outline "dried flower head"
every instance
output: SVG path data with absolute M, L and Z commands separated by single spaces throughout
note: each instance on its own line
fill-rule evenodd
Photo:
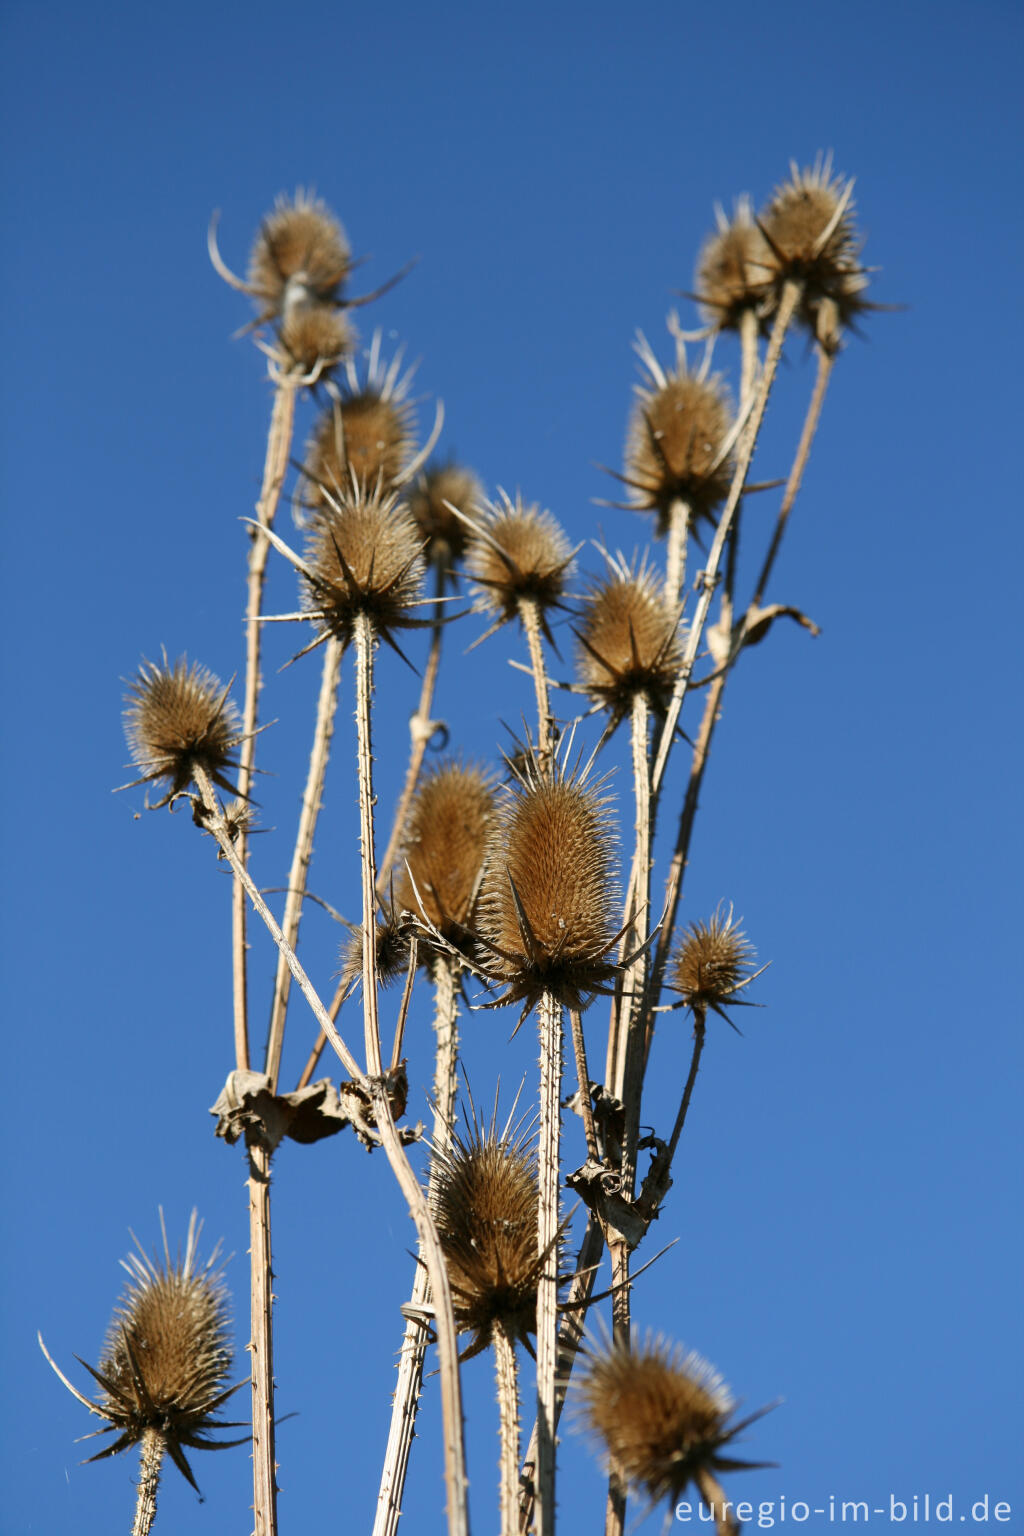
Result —
M 392 630 L 421 624 L 410 612 L 418 597 L 423 572 L 422 539 L 406 505 L 398 501 L 396 494 L 353 484 L 343 499 L 330 501 L 313 526 L 305 552 L 306 573 L 303 577 L 303 603 L 310 616 L 320 624 L 323 639 L 330 634 L 346 645 L 352 637 L 357 616 L 366 615 L 377 634 L 388 640 Z
M 324 377 L 354 348 L 356 338 L 354 330 L 343 312 L 326 306 L 295 308 L 279 327 L 279 342 L 286 364 L 308 374 L 316 373 L 317 377 Z
M 189 1483 L 197 1487 L 183 1448 L 220 1449 L 243 1441 L 220 1442 L 209 1438 L 211 1431 L 226 1427 L 215 1413 L 236 1388 L 225 1388 L 230 1366 L 229 1306 L 217 1247 L 204 1264 L 197 1258 L 201 1225 L 194 1210 L 189 1223 L 185 1252 L 172 1261 L 164 1229 L 162 1258 L 147 1255 L 141 1247 L 122 1261 L 130 1280 L 114 1312 L 98 1368 L 85 1366 L 103 1389 L 97 1403 L 86 1399 L 58 1372 L 65 1384 L 92 1411 L 109 1422 L 99 1433 L 114 1433 L 118 1438 L 90 1460 L 111 1456 L 155 1434 Z
M 771 278 L 770 254 L 763 235 L 755 223 L 749 198 L 743 196 L 737 199 L 733 219 L 729 220 L 720 204 L 715 205 L 716 230 L 705 242 L 699 255 L 696 274 L 696 288 L 704 319 L 713 330 L 721 331 L 739 329 L 743 312 L 763 310 Z
M 496 818 L 496 788 L 493 776 L 476 766 L 453 762 L 438 767 L 421 781 L 411 806 L 402 862 L 395 881 L 394 901 L 397 908 L 411 911 L 425 918 L 448 941 L 458 947 L 465 938 L 465 928 L 471 921 L 480 883 L 488 840 Z
M 377 979 L 381 987 L 386 988 L 405 975 L 409 961 L 409 936 L 407 927 L 401 917 L 401 909 L 393 903 L 382 904 L 375 922 L 374 931 L 376 954 Z M 342 986 L 347 989 L 356 985 L 362 977 L 362 925 L 355 925 L 342 947 L 340 979 Z
M 313 306 L 336 305 L 341 301 L 342 289 L 351 268 L 351 254 L 343 230 L 322 201 L 299 189 L 293 200 L 281 195 L 261 228 L 250 257 L 248 286 L 260 309 L 262 319 L 277 316 L 286 321 L 293 311 Z
M 433 1149 L 431 1200 L 435 1221 L 448 1270 L 457 1327 L 475 1334 L 467 1356 L 487 1347 L 496 1326 L 501 1326 L 509 1338 L 525 1341 L 536 1329 L 536 1294 L 545 1259 L 537 1253 L 538 1197 L 536 1151 L 530 1134 L 508 1130 L 498 1136 L 493 1122 L 487 1132 L 474 1123 L 466 1140 L 452 1134 L 448 1145 Z
M 731 906 L 725 916 L 719 908 L 706 923 L 698 920 L 691 923 L 676 951 L 672 964 L 672 983 L 688 1007 L 695 1012 L 705 1013 L 709 1008 L 731 1023 L 723 1010 L 725 1005 L 737 1005 L 744 1001 L 737 996 L 760 972 L 753 972 L 752 965 L 756 952 L 733 919 Z
M 574 554 L 554 517 L 536 504 L 524 504 L 518 491 L 514 502 L 499 488 L 498 501 L 484 504 L 483 516 L 471 538 L 467 558 L 467 565 L 483 607 L 497 615 L 500 624 L 518 616 L 523 600 L 536 604 L 543 619 L 545 611 L 561 604 Z
M 164 650 L 162 666 L 144 659 L 126 694 L 125 730 L 134 761 L 142 773 L 133 784 L 165 780 L 170 787 L 153 808 L 163 807 L 190 784 L 197 768 L 202 768 L 215 784 L 237 796 L 237 791 L 224 775 L 237 767 L 232 754 L 240 739 L 238 716 L 228 697 L 228 691 L 212 673 L 181 656 L 171 667 Z
M 630 506 L 634 510 L 653 510 L 657 513 L 656 532 L 661 537 L 668 531 L 673 503 L 682 502 L 689 506 L 692 527 L 703 519 L 710 521 L 728 493 L 734 468 L 728 446 L 734 420 L 721 380 L 686 371 L 685 365 L 667 373 L 657 361 L 643 337 L 637 346 L 646 377 L 636 388 L 637 399 L 628 426 L 623 480 L 631 490 Z
M 606 580 L 592 582 L 585 597 L 577 639 L 577 674 L 584 689 L 617 720 L 630 710 L 634 696 L 643 692 L 656 712 L 664 712 L 677 675 L 681 659 L 678 612 L 667 604 L 662 583 L 644 561 L 628 567 L 622 559 L 605 556 L 611 573 Z
M 364 375 L 360 375 L 352 357 L 346 360 L 346 392 L 331 403 L 316 425 L 306 454 L 307 504 L 317 511 L 352 482 L 371 490 L 377 487 L 386 493 L 403 483 L 415 451 L 413 410 L 408 397 L 414 369 L 401 373 L 402 353 L 398 352 L 387 366 L 381 361 L 379 331 L 373 338 Z
M 429 466 L 418 478 L 409 496 L 410 509 L 426 542 L 426 556 L 429 562 L 440 562 L 444 569 L 450 569 L 461 559 L 466 550 L 470 535 L 467 525 L 450 509 L 455 508 L 466 517 L 474 517 L 483 501 L 483 493 L 477 478 L 471 471 L 453 463 Z
M 532 756 L 511 786 L 504 786 L 505 799 L 488 853 L 478 909 L 477 936 L 484 954 L 484 968 L 507 989 L 499 1002 L 523 1002 L 525 1015 L 546 991 L 564 1006 L 581 1009 L 595 992 L 605 991 L 617 968 L 608 958 L 618 939 L 613 915 L 615 895 L 613 875 L 615 841 L 606 798 L 582 776 L 567 773 L 555 763 L 548 774 Z
M 580 1417 L 587 1428 L 602 1441 L 609 1461 L 622 1479 L 647 1495 L 652 1503 L 678 1499 L 692 1481 L 704 1495 L 715 1473 L 765 1465 L 737 1460 L 725 1452 L 736 1435 L 760 1414 L 730 1425 L 735 1405 L 719 1374 L 700 1357 L 648 1335 L 642 1345 L 635 1333 L 629 1346 L 621 1340 L 590 1351 L 588 1365 L 580 1384 Z
M 860 242 L 856 231 L 851 193 L 853 183 L 832 175 L 831 156 L 818 156 L 813 166 L 802 169 L 792 162 L 790 180 L 779 187 L 759 220 L 768 247 L 771 275 L 777 295 L 787 280 L 796 280 L 802 286 L 798 316 L 825 346 L 837 344 L 838 330 L 865 306 L 863 295 L 869 281 L 860 261 Z

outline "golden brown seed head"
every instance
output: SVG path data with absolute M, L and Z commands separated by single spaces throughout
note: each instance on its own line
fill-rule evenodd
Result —
M 565 592 L 566 582 L 573 554 L 563 532 L 551 514 L 536 504 L 524 504 L 518 492 L 514 504 L 502 490 L 496 503 L 486 504 L 478 533 L 471 536 L 467 564 L 483 607 L 507 620 L 517 616 L 521 600 L 535 602 L 542 612 L 559 604 Z
M 609 1461 L 622 1479 L 657 1503 L 667 1498 L 676 1500 L 699 1474 L 746 1466 L 723 1452 L 742 1425 L 728 1426 L 734 1405 L 720 1376 L 698 1355 L 671 1348 L 665 1341 L 648 1337 L 642 1344 L 634 1334 L 630 1347 L 620 1340 L 592 1353 L 580 1387 L 580 1415 L 586 1427 L 602 1441 Z
M 860 261 L 860 241 L 855 227 L 853 199 L 845 200 L 849 183 L 831 175 L 831 159 L 819 157 L 813 166 L 801 169 L 793 162 L 790 180 L 779 187 L 760 219 L 768 245 L 771 275 L 776 297 L 789 278 L 802 284 L 798 316 L 826 347 L 837 345 L 840 327 L 865 306 L 863 296 L 868 280 Z
M 728 493 L 734 466 L 729 453 L 722 459 L 722 448 L 732 426 L 732 415 L 724 389 L 716 378 L 704 379 L 684 371 L 652 377 L 648 385 L 637 387 L 638 398 L 630 418 L 625 451 L 625 478 L 632 491 L 631 503 L 636 510 L 654 510 L 657 514 L 656 533 L 662 537 L 668 530 L 673 502 L 684 501 L 690 506 L 692 526 L 702 519 L 711 520 Z
M 142 773 L 138 782 L 166 781 L 169 787 L 161 806 L 186 789 L 199 766 L 219 787 L 234 791 L 224 775 L 237 767 L 232 753 L 240 738 L 237 713 L 227 697 L 227 690 L 212 673 L 181 656 L 171 667 L 164 652 L 163 666 L 144 659 L 126 694 L 125 731 L 135 763 Z
M 610 560 L 612 574 L 608 580 L 592 583 L 586 596 L 577 635 L 577 675 L 584 688 L 616 718 L 628 712 L 636 695 L 644 692 L 655 710 L 663 713 L 675 682 L 681 659 L 677 613 L 667 605 L 661 582 L 645 564 L 633 569 Z
M 412 411 L 408 403 L 370 384 L 334 403 L 323 413 L 314 431 L 307 455 L 309 505 L 320 511 L 340 486 L 342 494 L 355 482 L 371 491 L 379 487 L 385 494 L 391 491 L 407 466 L 414 449 Z
M 352 260 L 343 230 L 321 201 L 299 190 L 293 201 L 285 196 L 279 197 L 272 212 L 265 220 L 251 253 L 248 280 L 261 313 L 287 318 L 291 311 L 312 305 L 331 305 L 339 303 Z
M 546 991 L 565 1007 L 583 1008 L 595 991 L 604 989 L 616 971 L 607 957 L 615 941 L 613 865 L 615 842 L 606 801 L 595 788 L 571 776 L 543 774 L 530 762 L 519 783 L 508 790 L 488 853 L 476 924 L 486 969 L 507 988 L 504 1000 L 532 1007 Z
M 325 306 L 295 308 L 283 322 L 279 331 L 279 342 L 287 364 L 307 374 L 319 369 L 319 377 L 324 377 L 354 348 L 356 337 L 353 329 L 342 311 Z
M 727 916 L 717 910 L 706 924 L 698 920 L 691 923 L 676 951 L 672 974 L 675 987 L 691 1009 L 720 1011 L 722 1006 L 735 1001 L 737 992 L 750 978 L 755 951 L 733 918 L 731 908 Z
M 456 1323 L 460 1331 L 473 1331 L 475 1348 L 489 1343 L 495 1325 L 499 1323 L 512 1338 L 523 1340 L 536 1329 L 536 1292 L 542 1267 L 537 1248 L 538 1204 L 536 1153 L 526 1136 L 509 1140 L 474 1128 L 466 1141 L 454 1136 L 446 1149 L 434 1149 L 432 1207 L 449 1275 Z
M 465 926 L 471 922 L 488 841 L 496 819 L 496 791 L 493 777 L 476 766 L 451 762 L 434 770 L 421 781 L 411 806 L 407 836 L 393 890 L 395 906 L 425 917 L 449 942 L 459 945 L 465 937 Z
M 451 505 L 467 516 L 477 516 L 483 501 L 483 493 L 477 478 L 472 472 L 453 463 L 428 467 L 418 478 L 409 497 L 410 509 L 426 542 L 427 561 L 440 561 L 446 569 L 455 565 L 465 553 L 470 535 L 468 527 L 451 510 Z
M 392 630 L 417 624 L 412 607 L 418 597 L 423 571 L 420 533 L 406 506 L 394 495 L 350 487 L 347 495 L 324 509 L 311 531 L 304 556 L 316 579 L 303 578 L 303 603 L 325 630 L 346 645 L 353 635 L 356 617 L 366 614 L 377 634 L 386 635 Z
M 738 329 L 744 311 L 762 309 L 771 281 L 770 253 L 763 236 L 754 221 L 749 198 L 738 198 L 733 219 L 728 220 L 720 206 L 716 210 L 717 229 L 706 241 L 700 253 L 696 274 L 696 288 L 702 302 L 702 315 L 708 325 L 717 330 Z

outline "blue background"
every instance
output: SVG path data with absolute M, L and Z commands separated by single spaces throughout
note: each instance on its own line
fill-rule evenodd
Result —
M 659 1237 L 682 1239 L 636 1287 L 634 1316 L 709 1356 L 749 1407 L 786 1400 L 748 1436 L 747 1453 L 781 1465 L 730 1479 L 734 1498 L 887 1502 L 919 1494 L 1010 1501 L 1021 1530 L 1019 1448 L 1020 869 L 1019 754 L 1021 223 L 1018 168 L 1021 13 L 1013 4 L 560 4 L 507 7 L 8 4 L 3 5 L 3 384 L 5 989 L 3 1529 L 60 1534 L 128 1529 L 134 1461 L 79 1467 L 88 1420 L 38 1355 L 35 1329 L 85 1390 L 73 1353 L 96 1360 L 133 1230 L 155 1242 L 158 1204 L 181 1233 L 193 1203 L 231 1252 L 239 1347 L 246 1341 L 246 1223 L 242 1154 L 214 1140 L 208 1111 L 232 1063 L 227 877 L 185 814 L 136 817 L 142 792 L 110 795 L 126 773 L 119 682 L 163 644 L 229 676 L 241 667 L 244 531 L 258 488 L 270 396 L 260 355 L 230 334 L 249 314 L 207 266 L 204 229 L 219 206 L 224 257 L 237 268 L 276 193 L 313 185 L 344 221 L 370 287 L 419 254 L 415 273 L 359 320 L 422 359 L 416 390 L 446 402 L 445 444 L 497 484 L 549 506 L 571 534 L 631 550 L 649 535 L 647 519 L 592 506 L 613 492 L 593 461 L 619 465 L 640 325 L 667 362 L 664 313 L 686 287 L 715 202 L 747 189 L 760 204 L 797 159 L 831 147 L 856 186 L 876 299 L 910 307 L 874 317 L 841 358 L 771 595 L 804 607 L 823 628 L 818 641 L 789 626 L 745 657 L 728 690 L 698 821 L 683 916 L 732 900 L 769 970 L 740 1038 L 714 1027 Z M 414 1234 L 386 1163 L 346 1139 L 282 1149 L 274 1167 L 278 1402 L 282 1531 L 370 1528 Z M 317 684 L 315 661 L 276 675 L 297 637 L 279 630 L 269 640 L 262 821 L 253 856 L 261 884 L 283 883 Z M 530 700 L 511 629 L 460 660 L 479 620 L 452 633 L 438 706 L 467 752 L 489 756 Z M 358 902 L 350 674 L 347 670 L 312 887 L 354 917 Z M 194 1458 L 205 1505 L 169 1470 L 157 1530 L 247 1532 L 251 1486 L 246 1450 Z M 534 1069 L 535 1041 L 500 1014 L 466 1020 L 466 1061 L 478 1098 Z M 491 1367 L 483 1356 L 465 1370 L 475 1529 L 493 1526 L 497 1451 Z M 418 682 L 389 652 L 379 666 L 380 806 L 394 804 Z M 409 1530 L 443 1530 L 436 1377 L 428 1383 L 406 1503 Z M 802 342 L 793 339 L 763 442 L 761 472 L 784 474 L 812 375 Z M 586 1442 L 567 1433 L 559 1495 L 565 1531 L 600 1530 L 604 1490 Z M 645 1118 L 665 1132 L 688 1060 L 687 1025 L 675 1014 L 659 1033 Z M 332 988 L 338 930 L 310 906 L 301 953 L 324 992 Z M 411 1035 L 413 1087 L 429 1080 L 429 1000 L 421 999 Z M 253 928 L 254 1033 L 259 1039 L 273 956 Z M 284 1073 L 295 1080 L 312 1036 L 295 1008 Z M 292 577 L 273 561 L 269 606 L 294 607 Z M 628 774 L 618 772 L 619 815 L 629 835 Z

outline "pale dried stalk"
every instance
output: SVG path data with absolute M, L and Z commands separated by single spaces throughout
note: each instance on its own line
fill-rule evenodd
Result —
M 519 1486 L 519 1440 L 520 1434 L 518 1380 L 515 1341 L 499 1321 L 493 1327 L 492 1340 L 495 1356 L 496 1384 L 500 1425 L 500 1536 L 514 1536 L 518 1530 Z
M 560 1165 L 560 1104 L 563 1048 L 561 1006 L 549 993 L 543 993 L 538 1008 L 540 1043 L 540 1122 L 538 1160 L 538 1252 L 546 1256 L 537 1289 L 537 1450 L 538 1536 L 554 1536 L 556 1459 L 555 1451 L 558 1311 L 557 1300 L 557 1237 L 559 1221 Z
M 708 1508 L 715 1520 L 717 1536 L 740 1536 L 741 1526 L 731 1513 L 729 1507 L 730 1503 L 721 1485 L 711 1472 L 702 1466 L 694 1472 L 694 1479 L 703 1502 Z
M 542 644 L 540 608 L 533 598 L 519 598 L 519 613 L 527 641 L 535 690 L 538 718 L 537 759 L 543 771 L 550 771 L 553 752 L 554 722 L 550 706 L 550 697 Z
M 363 997 L 366 1053 L 371 1098 L 381 1142 L 416 1225 L 433 1300 L 440 1368 L 449 1536 L 468 1536 L 467 1482 L 461 1393 L 455 1324 L 447 1269 L 437 1232 L 424 1193 L 409 1162 L 396 1129 L 383 1076 L 377 1005 L 376 947 L 374 942 L 375 900 L 371 713 L 374 637 L 369 619 L 362 613 L 355 620 L 357 746 L 360 818 L 363 943 Z
M 149 1536 L 156 1513 L 158 1488 L 165 1446 L 163 1437 L 158 1430 L 150 1428 L 144 1431 L 140 1445 L 140 1466 L 136 1505 L 131 1536 Z
M 325 645 L 314 737 L 293 856 L 287 883 L 288 888 L 282 924 L 285 941 L 292 950 L 296 948 L 317 820 L 319 815 L 334 723 L 342 647 L 332 636 Z M 270 1076 L 272 1093 L 277 1089 L 292 972 L 279 951 L 268 1035 L 265 1071 Z
M 599 1152 L 591 1098 L 589 1072 L 580 1010 L 570 1009 L 571 1032 L 579 1091 L 580 1110 L 583 1126 L 588 1158 L 594 1161 L 599 1161 Z
M 671 503 L 666 553 L 665 599 L 667 608 L 673 608 L 678 604 L 685 585 L 688 535 L 691 517 L 691 507 L 683 498 L 677 498 Z
M 249 1173 L 248 1184 L 250 1232 L 251 1318 L 250 1360 L 252 1407 L 254 1501 L 254 1536 L 275 1536 L 277 1529 L 276 1438 L 273 1361 L 273 1281 L 270 1214 L 271 1155 L 264 1147 L 254 1144 L 248 1150 Z
M 756 377 L 758 354 L 758 344 L 760 323 L 756 310 L 749 306 L 742 311 L 739 328 L 741 355 L 739 402 L 739 408 L 742 412 L 752 391 Z

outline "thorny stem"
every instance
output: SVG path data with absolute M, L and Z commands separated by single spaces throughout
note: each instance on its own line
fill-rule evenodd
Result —
M 538 1160 L 538 1252 L 546 1256 L 537 1289 L 537 1426 L 538 1536 L 553 1536 L 555 1529 L 555 1449 L 558 1310 L 557 1305 L 557 1236 L 559 1221 L 560 1164 L 560 1103 L 563 1047 L 561 1005 L 546 991 L 539 1000 L 538 1015 L 540 1035 L 540 1123 Z
M 269 542 L 262 530 L 252 529 L 247 578 L 245 695 L 237 784 L 243 800 L 251 795 L 260 686 L 261 611 Z M 256 507 L 256 520 L 264 529 L 273 525 L 288 463 L 294 424 L 296 384 L 284 376 L 277 383 L 269 428 L 261 490 Z M 247 973 L 247 909 L 243 885 L 237 878 L 233 885 L 232 932 L 234 1023 L 236 1067 L 242 1071 L 249 1068 Z M 236 839 L 241 866 L 248 867 L 248 832 L 243 823 Z
M 624 1197 L 631 1200 L 635 1181 L 636 1155 L 642 1081 L 643 1008 L 647 957 L 641 953 L 634 963 L 625 982 L 628 1021 L 613 1082 L 613 1091 L 624 1103 L 625 1118 L 622 1175 Z M 651 832 L 650 764 L 648 754 L 649 709 L 646 693 L 634 694 L 632 716 L 632 755 L 634 779 L 635 831 L 634 878 L 631 882 L 634 898 L 631 937 L 634 947 L 639 948 L 646 943 L 649 925 Z
M 665 1173 L 669 1172 L 685 1122 L 698 1072 L 705 1039 L 705 1029 L 706 1013 L 701 1007 L 694 1007 L 694 1040 L 690 1066 L 679 1109 L 667 1149 Z
M 317 819 L 321 808 L 323 789 L 333 730 L 342 647 L 333 637 L 326 642 L 314 736 L 293 857 L 288 878 L 288 890 L 281 929 L 289 948 L 296 948 Z M 268 1035 L 265 1071 L 270 1078 L 271 1093 L 277 1088 L 291 979 L 291 973 L 283 955 L 279 952 Z
M 296 1089 L 302 1089 L 311 1082 L 326 1042 L 326 1036 L 320 1031 L 296 1085 Z M 330 1018 L 336 1021 L 341 1006 L 349 992 L 349 985 L 341 981 L 337 987 L 328 1011 Z
M 366 1053 L 372 1105 L 382 1144 L 415 1223 L 429 1280 L 437 1329 L 444 1431 L 448 1526 L 450 1536 L 468 1536 L 467 1484 L 462 1406 L 455 1325 L 448 1275 L 436 1228 L 425 1197 L 398 1136 L 382 1071 L 381 1050 L 377 1009 L 377 972 L 374 936 L 375 888 L 371 715 L 375 637 L 368 616 L 359 613 L 355 621 L 357 749 L 360 815 L 363 937 L 363 995 Z
M 158 1487 L 165 1447 L 163 1435 L 156 1429 L 150 1428 L 144 1431 L 140 1445 L 140 1466 L 136 1506 L 131 1536 L 149 1536 L 156 1512 Z
M 741 1526 L 731 1512 L 731 1502 L 727 1498 L 723 1488 L 711 1472 L 705 1467 L 698 1467 L 694 1473 L 694 1479 L 702 1500 L 715 1520 L 717 1536 L 740 1536 Z
M 251 1375 L 255 1536 L 277 1536 L 276 1440 L 273 1359 L 273 1281 L 270 1212 L 271 1154 L 265 1147 L 254 1144 L 248 1148 L 248 1188 L 250 1235 L 251 1313 L 250 1369 Z
M 383 894 L 404 836 L 410 807 L 417 785 L 427 747 L 437 725 L 431 716 L 440 663 L 443 625 L 442 603 L 438 600 L 434 612 L 429 653 L 423 676 L 419 703 L 416 714 L 410 720 L 411 746 L 406 778 L 394 816 L 388 844 L 378 869 L 376 888 L 379 895 Z M 443 596 L 448 566 L 439 558 L 435 565 L 435 595 L 439 599 Z
M 675 607 L 685 586 L 688 536 L 691 517 L 691 508 L 685 500 L 677 498 L 671 503 L 666 555 L 665 600 L 670 609 Z
M 740 321 L 739 332 L 741 348 L 741 363 L 739 405 L 741 412 L 753 388 L 756 375 L 758 355 L 759 319 L 755 309 L 749 306 L 743 310 Z
M 571 1032 L 573 1044 L 575 1064 L 579 1089 L 579 1105 L 584 1131 L 588 1159 L 595 1161 L 600 1160 L 590 1090 L 590 1083 L 585 1044 L 580 1011 L 576 1009 L 570 1009 Z
M 518 1529 L 519 1458 L 520 1440 L 518 1379 L 515 1343 L 499 1320 L 494 1326 L 492 1336 L 495 1358 L 496 1383 L 500 1425 L 500 1536 L 514 1536 Z
M 540 612 L 536 599 L 525 597 L 519 599 L 519 613 L 526 636 L 535 688 L 538 718 L 537 758 L 544 773 L 550 771 L 553 746 L 554 723 L 550 707 L 548 683 L 541 640 Z

